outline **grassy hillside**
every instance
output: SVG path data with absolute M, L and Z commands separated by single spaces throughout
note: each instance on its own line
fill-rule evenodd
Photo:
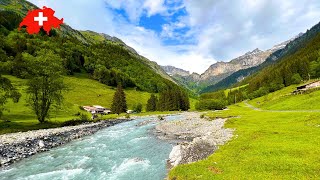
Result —
M 190 164 L 178 166 L 171 171 L 169 175 L 170 179 L 180 180 L 191 179 L 207 180 L 216 179 L 320 179 L 320 159 L 319 155 L 320 151 L 320 133 L 319 129 L 320 125 L 320 112 L 289 112 L 257 111 L 246 106 L 244 102 L 229 107 L 230 111 L 218 111 L 207 114 L 210 118 L 221 117 L 228 117 L 233 116 L 237 118 L 232 118 L 227 121 L 226 127 L 235 129 L 235 137 L 227 144 L 219 148 L 215 153 L 205 160 Z M 319 108 L 320 101 L 316 104 Z M 302 106 L 301 109 L 306 109 Z
M 9 120 L 12 122 L 7 123 L 0 120 L 0 134 L 11 132 L 24 131 L 35 129 L 58 127 L 62 122 L 77 118 L 76 114 L 80 112 L 86 114 L 90 117 L 90 114 L 80 110 L 79 106 L 89 105 L 100 105 L 109 108 L 111 107 L 113 96 L 115 92 L 115 88 L 113 87 L 107 86 L 89 78 L 86 74 L 77 74 L 74 76 L 65 76 L 64 81 L 68 89 L 64 94 L 64 102 L 61 108 L 53 110 L 49 123 L 41 124 L 40 125 L 34 114 L 27 105 L 26 100 L 27 95 L 25 94 L 27 80 L 22 79 L 9 75 L 4 75 L 4 77 L 10 79 L 12 83 L 19 91 L 23 95 L 18 103 L 9 102 L 4 106 L 10 111 L 5 111 L 3 117 L 0 119 Z M 136 89 L 126 89 L 125 91 L 129 110 L 134 108 L 132 107 L 138 103 L 142 103 L 144 112 L 147 102 L 151 95 L 150 93 L 134 90 Z M 176 112 L 150 112 L 152 113 L 143 112 L 143 113 L 135 115 L 165 114 L 174 113 Z M 194 110 L 197 100 L 190 98 L 191 110 Z M 117 116 L 115 115 L 109 115 L 102 117 L 106 119 L 119 117 L 124 115 Z
M 75 114 L 79 112 L 84 113 L 87 112 L 79 110 L 79 106 L 90 105 L 101 105 L 105 107 L 111 107 L 112 100 L 115 90 L 113 87 L 110 87 L 90 79 L 84 75 L 80 74 L 74 76 L 68 76 L 64 78 L 64 80 L 69 90 L 63 94 L 65 99 L 61 109 L 57 109 L 53 111 L 50 121 L 52 123 L 57 122 L 57 123 L 76 118 Z M 26 100 L 26 94 L 25 92 L 26 88 L 25 84 L 27 80 L 20 79 L 13 76 L 4 76 L 10 79 L 15 86 L 22 94 L 22 96 L 19 103 L 16 104 L 10 101 L 6 104 L 6 108 L 9 109 L 9 112 L 4 112 L 4 116 L 1 118 L 3 119 L 12 121 L 11 124 L 6 124 L 0 121 L 0 133 L 6 129 L 6 125 L 12 126 L 13 130 L 16 129 L 23 128 L 20 130 L 28 129 L 28 126 L 36 126 L 33 128 L 38 129 L 42 126 L 37 127 L 38 123 L 34 114 L 27 105 Z M 126 95 L 129 109 L 133 107 L 136 103 L 142 103 L 145 109 L 145 107 L 148 99 L 150 98 L 150 94 L 146 92 L 137 91 L 132 89 L 133 90 L 125 90 Z M 50 124 L 42 125 L 45 126 L 51 127 Z
M 294 95 L 291 94 L 296 88 L 299 85 L 292 85 L 281 90 L 271 93 L 259 98 L 258 98 L 248 102 L 257 108 L 261 108 L 267 110 L 319 110 L 320 112 L 320 92 L 319 90 L 304 94 Z

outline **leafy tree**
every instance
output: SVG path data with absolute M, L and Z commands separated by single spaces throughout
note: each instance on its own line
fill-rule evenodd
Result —
M 142 111 L 143 105 L 140 103 L 139 103 L 135 105 L 133 109 L 133 111 L 137 113 L 141 113 Z
M 113 102 L 111 108 L 112 113 L 118 114 L 125 113 L 127 110 L 127 106 L 125 93 L 121 85 L 119 84 L 117 87 L 117 89 L 115 93 L 113 98 Z
M 297 73 L 293 75 L 292 78 L 292 83 L 295 84 L 300 84 L 302 80 L 302 78 L 299 73 Z
M 310 63 L 310 72 L 311 76 L 315 78 L 316 77 L 320 77 L 320 58 L 319 56 L 317 60 Z M 320 57 L 320 53 L 319 51 L 319 55 Z
M 54 106 L 58 107 L 61 103 L 63 99 L 62 91 L 66 89 L 61 77 L 62 73 L 62 64 L 60 58 L 53 51 L 49 50 L 42 50 L 38 52 L 36 58 L 27 53 L 23 53 L 23 59 L 27 62 L 28 66 L 28 77 L 30 78 L 27 83 L 28 87 L 27 89 L 28 97 L 27 101 L 28 101 L 32 109 L 36 115 L 40 123 L 44 123 L 49 116 L 50 109 Z
M 13 101 L 13 102 L 17 103 L 19 100 L 21 96 L 21 95 L 14 87 L 11 83 L 9 79 L 2 77 L 0 73 L 0 119 L 2 115 L 4 110 L 6 110 L 4 105 L 5 105 L 8 99 L 12 99 Z
M 157 111 L 158 98 L 157 98 L 153 93 L 147 103 L 147 106 L 146 111 L 151 112 Z

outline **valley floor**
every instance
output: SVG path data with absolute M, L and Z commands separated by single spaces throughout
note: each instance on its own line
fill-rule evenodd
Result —
M 320 103 L 309 97 L 318 98 L 319 91 L 304 95 L 290 96 L 282 92 L 291 90 L 285 89 L 281 92 L 277 92 L 253 101 L 245 102 L 230 106 L 229 110 L 223 111 L 210 112 L 207 116 L 213 119 L 222 118 L 229 118 L 224 128 L 235 129 L 234 138 L 225 145 L 220 147 L 215 153 L 206 159 L 195 163 L 185 165 L 181 165 L 173 169 L 169 174 L 169 178 L 177 180 L 194 179 L 208 180 L 215 179 L 320 179 L 320 112 L 316 109 Z M 288 107 L 297 107 L 285 109 L 283 105 L 278 104 L 284 104 Z M 307 104 L 301 106 L 299 99 Z M 312 104 L 311 110 L 303 106 L 309 106 Z M 259 105 L 260 109 L 254 108 Z

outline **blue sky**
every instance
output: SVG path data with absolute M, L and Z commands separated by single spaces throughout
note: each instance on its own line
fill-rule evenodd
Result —
M 210 65 L 218 61 L 228 61 L 256 48 L 264 50 L 271 48 L 275 44 L 285 41 L 310 28 L 320 21 L 320 0 L 314 0 L 197 0 L 53 0 L 28 0 L 41 7 L 48 6 L 55 10 L 58 17 L 64 18 L 66 23 L 79 30 L 91 30 L 118 37 L 137 50 L 140 54 L 161 65 L 171 65 L 185 69 L 191 72 L 203 73 Z

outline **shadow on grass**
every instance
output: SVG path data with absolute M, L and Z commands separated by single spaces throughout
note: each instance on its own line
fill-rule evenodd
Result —
M 16 122 L 10 122 L 0 121 L 0 134 L 14 133 L 17 132 L 24 132 L 32 130 L 42 129 L 46 129 L 51 128 L 61 127 L 61 123 L 51 122 L 40 123 L 36 121 L 32 121 Z

